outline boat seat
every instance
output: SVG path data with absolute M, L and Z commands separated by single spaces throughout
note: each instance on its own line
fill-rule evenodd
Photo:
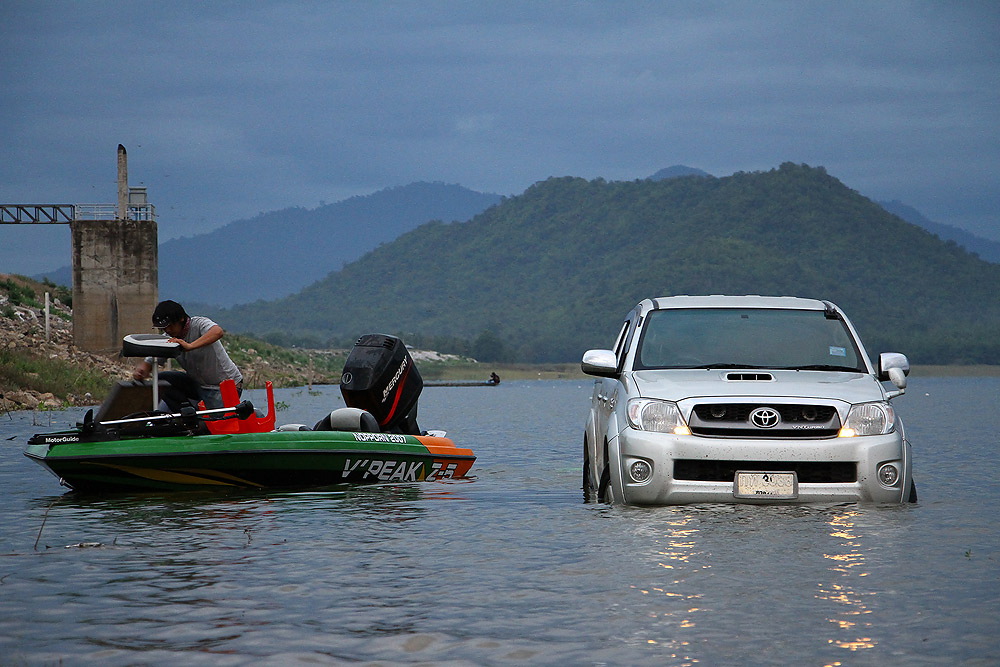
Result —
M 269 380 L 266 384 L 266 391 L 268 403 L 268 412 L 265 416 L 256 411 L 254 415 L 244 420 L 233 417 L 227 418 L 206 420 L 205 424 L 211 434 L 254 433 L 269 432 L 274 430 L 276 414 L 272 384 Z M 240 398 L 233 380 L 227 379 L 219 385 L 224 407 L 235 407 L 239 404 Z
M 333 410 L 316 424 L 312 429 L 316 431 L 337 431 L 356 432 L 379 433 L 380 429 L 377 421 L 371 413 L 358 408 L 345 407 Z

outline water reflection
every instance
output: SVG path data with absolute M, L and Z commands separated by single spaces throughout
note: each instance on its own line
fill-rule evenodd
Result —
M 626 539 L 618 539 L 627 589 L 636 593 L 632 611 L 640 610 L 646 620 L 624 641 L 633 646 L 643 644 L 669 650 L 670 664 L 686 664 L 715 659 L 743 661 L 770 654 L 775 643 L 799 655 L 811 653 L 835 665 L 843 651 L 866 651 L 879 648 L 877 610 L 873 605 L 880 577 L 872 576 L 871 555 L 897 546 L 899 514 L 896 508 L 850 506 L 735 506 L 715 505 L 615 510 L 616 520 L 632 524 Z M 707 639 L 723 640 L 720 628 L 732 628 L 724 639 L 739 649 L 721 657 Z M 629 568 L 627 552 L 639 557 Z
M 645 596 L 643 604 L 649 625 L 638 630 L 629 643 L 644 642 L 648 647 L 656 649 L 656 655 L 670 660 L 670 664 L 691 665 L 698 663 L 689 637 L 698 623 L 698 616 L 705 612 L 701 603 L 704 593 L 694 588 L 690 581 L 711 568 L 710 555 L 700 545 L 700 520 L 691 508 L 675 507 L 650 510 L 624 510 L 641 522 L 636 536 L 646 541 L 651 559 L 656 568 L 656 572 L 638 572 L 633 575 L 643 580 L 643 584 L 630 584 L 630 588 Z
M 829 535 L 836 540 L 829 551 L 822 556 L 832 562 L 829 571 L 840 574 L 840 580 L 820 584 L 815 599 L 835 603 L 837 611 L 827 620 L 840 631 L 828 640 L 831 645 L 852 651 L 875 648 L 878 642 L 869 636 L 873 624 L 865 617 L 873 613 L 866 603 L 868 597 L 875 595 L 873 591 L 858 590 L 853 583 L 854 578 L 868 577 L 867 564 L 856 520 L 860 516 L 857 509 L 844 509 L 829 520 L 827 525 L 832 529 Z
M 86 645 L 100 652 L 148 654 L 153 662 L 174 662 L 158 652 L 168 650 L 211 654 L 267 652 L 269 642 L 293 634 L 312 633 L 326 641 L 363 644 L 381 637 L 405 637 L 415 632 L 434 608 L 414 597 L 415 590 L 427 588 L 427 545 L 417 540 L 419 535 L 433 536 L 437 543 L 456 538 L 441 523 L 441 504 L 462 501 L 467 484 L 433 484 L 343 488 L 333 491 L 203 493 L 105 497 L 65 495 L 34 506 L 48 512 L 37 559 L 17 577 L 44 594 L 50 609 L 88 609 L 76 627 L 87 634 Z M 52 574 L 73 568 L 72 581 L 56 582 Z M 75 543 L 93 544 L 96 548 L 64 550 Z M 48 621 L 55 627 L 65 617 Z
M 119 664 L 581 664 L 718 665 L 805 664 L 998 664 L 998 606 L 995 515 L 999 488 L 980 455 L 994 455 L 981 434 L 1000 430 L 994 405 L 1000 383 L 939 383 L 926 400 L 916 391 L 902 405 L 915 444 L 922 503 L 901 507 L 851 505 L 762 507 L 714 505 L 641 509 L 579 504 L 579 432 L 591 391 L 568 384 L 504 384 L 488 390 L 435 390 L 421 397 L 421 424 L 446 427 L 481 457 L 474 468 L 476 482 L 368 488 L 84 499 L 60 494 L 54 478 L 21 454 L 26 437 L 42 429 L 16 413 L 0 431 L 0 655 L 2 664 L 114 663 Z M 313 422 L 336 401 L 304 393 L 282 397 L 299 413 L 280 412 L 281 422 Z M 938 430 L 941 413 L 977 414 L 974 427 Z M 66 424 L 83 416 L 67 413 L 53 415 Z
M 323 489 L 264 492 L 257 490 L 198 491 L 164 494 L 126 494 L 99 496 L 69 492 L 60 496 L 39 497 L 28 502 L 38 520 L 38 549 L 79 544 L 109 546 L 152 546 L 174 536 L 192 540 L 192 549 L 223 542 L 250 546 L 256 535 L 274 530 L 266 522 L 279 514 L 303 526 L 314 524 L 320 514 L 329 528 L 346 522 L 373 521 L 386 525 L 420 519 L 426 514 L 428 504 L 468 500 L 463 490 L 468 480 L 449 481 L 414 484 L 359 486 L 342 485 Z

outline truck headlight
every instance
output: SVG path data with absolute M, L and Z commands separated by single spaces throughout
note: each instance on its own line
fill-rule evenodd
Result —
M 653 432 L 671 433 L 679 435 L 690 435 L 690 430 L 684 420 L 676 403 L 654 399 L 634 398 L 629 401 L 627 407 L 627 416 L 630 426 L 634 429 Z
M 845 422 L 837 437 L 848 437 L 874 435 L 878 435 L 890 433 L 894 430 L 896 420 L 894 410 L 888 402 L 872 402 L 852 406 Z

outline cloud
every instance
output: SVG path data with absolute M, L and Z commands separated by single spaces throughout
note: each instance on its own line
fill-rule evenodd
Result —
M 995 176 L 1000 166 L 1000 10 L 992 3 L 503 2 L 339 3 L 311 2 L 8 2 L 0 6 L 0 88 L 6 92 L 0 111 L 0 199 L 9 203 L 114 201 L 115 146 L 127 145 L 132 184 L 144 183 L 160 216 L 160 238 L 194 234 L 256 213 L 291 206 L 310 206 L 417 180 L 455 182 L 484 191 L 513 194 L 552 174 L 635 179 L 680 162 L 723 176 L 738 170 L 770 169 L 787 160 L 820 165 L 855 189 L 875 198 L 902 200 L 932 218 L 1000 239 Z

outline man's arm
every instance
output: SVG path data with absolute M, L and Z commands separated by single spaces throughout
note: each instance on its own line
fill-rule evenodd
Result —
M 168 342 L 176 342 L 185 350 L 192 350 L 201 348 L 212 344 L 221 339 L 224 335 L 224 330 L 217 324 L 211 327 L 207 332 L 192 342 L 188 342 L 180 338 L 170 338 Z

